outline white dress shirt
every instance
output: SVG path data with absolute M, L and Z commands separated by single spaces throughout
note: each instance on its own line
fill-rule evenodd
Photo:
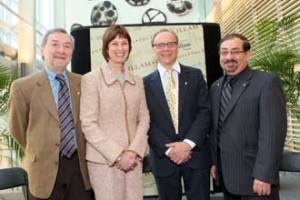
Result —
M 168 81 L 170 77 L 169 76 L 167 72 L 168 69 L 164 67 L 159 63 L 157 67 L 158 71 L 159 72 L 162 84 L 165 93 L 166 95 L 166 90 Z M 179 74 L 181 73 L 181 69 L 178 61 L 176 61 L 172 67 L 173 71 L 172 72 L 173 77 L 175 81 L 176 86 L 177 94 L 179 94 Z M 185 142 L 190 145 L 192 149 L 197 145 L 192 141 L 188 139 L 184 139 L 183 142 Z M 169 148 L 166 152 L 165 154 L 168 155 L 172 148 Z M 179 95 L 177 95 L 176 98 L 177 98 L 177 102 L 179 102 L 179 98 L 178 100 Z

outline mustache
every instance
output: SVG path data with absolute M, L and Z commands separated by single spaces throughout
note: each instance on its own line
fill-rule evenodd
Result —
M 227 60 L 226 59 L 225 64 L 235 62 L 233 63 L 237 63 L 237 61 L 232 59 L 231 60 Z

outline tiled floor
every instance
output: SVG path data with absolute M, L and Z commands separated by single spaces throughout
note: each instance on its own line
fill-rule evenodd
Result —
M 300 198 L 300 172 L 294 173 L 292 173 L 293 175 L 290 173 L 286 173 L 282 172 L 280 175 L 281 184 L 280 187 L 280 196 L 281 200 L 299 200 Z
M 21 192 L 14 192 L 4 193 L 0 192 L 0 200 L 23 200 L 24 198 L 22 196 Z M 212 196 L 210 200 L 222 200 L 223 198 L 218 195 L 213 195 L 215 196 Z M 156 200 L 156 198 L 145 198 L 145 200 Z M 184 198 L 183 196 L 183 200 L 186 200 L 185 196 Z
M 281 200 L 298 200 L 300 196 L 300 173 L 296 173 L 292 175 L 289 173 L 282 173 L 280 174 L 281 180 L 281 185 L 280 194 Z M 0 192 L 0 200 L 21 200 L 23 199 L 21 190 L 13 190 L 15 191 L 9 190 L 3 190 L 1 191 Z M 211 200 L 222 200 L 222 198 L 220 194 L 214 194 L 216 195 L 212 195 Z M 155 198 L 147 198 L 147 200 L 155 200 Z M 184 196 L 182 200 L 186 200 Z
M 281 200 L 299 200 L 300 198 L 300 173 L 289 173 L 281 172 L 280 175 L 281 182 L 280 197 Z M 218 194 L 212 195 L 210 200 L 221 200 L 223 199 L 221 194 L 220 193 Z M 154 200 L 157 198 L 145 198 L 148 200 Z M 184 198 L 183 196 L 183 200 L 186 200 L 185 196 Z M 150 180 L 149 183 L 151 182 Z
M 24 199 L 22 195 L 24 195 L 20 192 L 22 191 L 1 191 L 0 194 L 0 200 L 22 200 Z

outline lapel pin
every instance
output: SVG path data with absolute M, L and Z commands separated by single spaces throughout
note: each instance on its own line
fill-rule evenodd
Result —
M 244 88 L 247 84 L 248 83 L 243 83 Z
M 185 82 L 185 86 L 186 85 L 189 83 Z

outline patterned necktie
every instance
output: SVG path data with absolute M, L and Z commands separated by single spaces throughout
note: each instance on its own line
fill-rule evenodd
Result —
M 222 93 L 221 91 L 220 106 L 220 110 L 219 123 L 219 127 L 222 124 L 225 116 L 225 113 L 228 107 L 229 103 L 231 99 L 232 89 L 230 82 L 232 81 L 232 77 L 227 77 L 227 78 L 223 86 Z
M 71 106 L 70 95 L 68 87 L 64 78 L 64 75 L 57 75 L 56 78 L 60 83 L 60 88 L 58 94 L 58 113 L 60 121 L 61 129 L 61 138 L 60 151 L 62 155 L 68 157 L 66 158 L 70 158 L 76 150 L 77 149 L 75 135 L 75 129 Z
M 169 77 L 166 90 L 166 97 L 169 109 L 172 119 L 176 134 L 178 134 L 178 105 L 177 96 L 176 83 L 172 73 L 173 71 L 172 69 L 168 69 L 167 72 Z

